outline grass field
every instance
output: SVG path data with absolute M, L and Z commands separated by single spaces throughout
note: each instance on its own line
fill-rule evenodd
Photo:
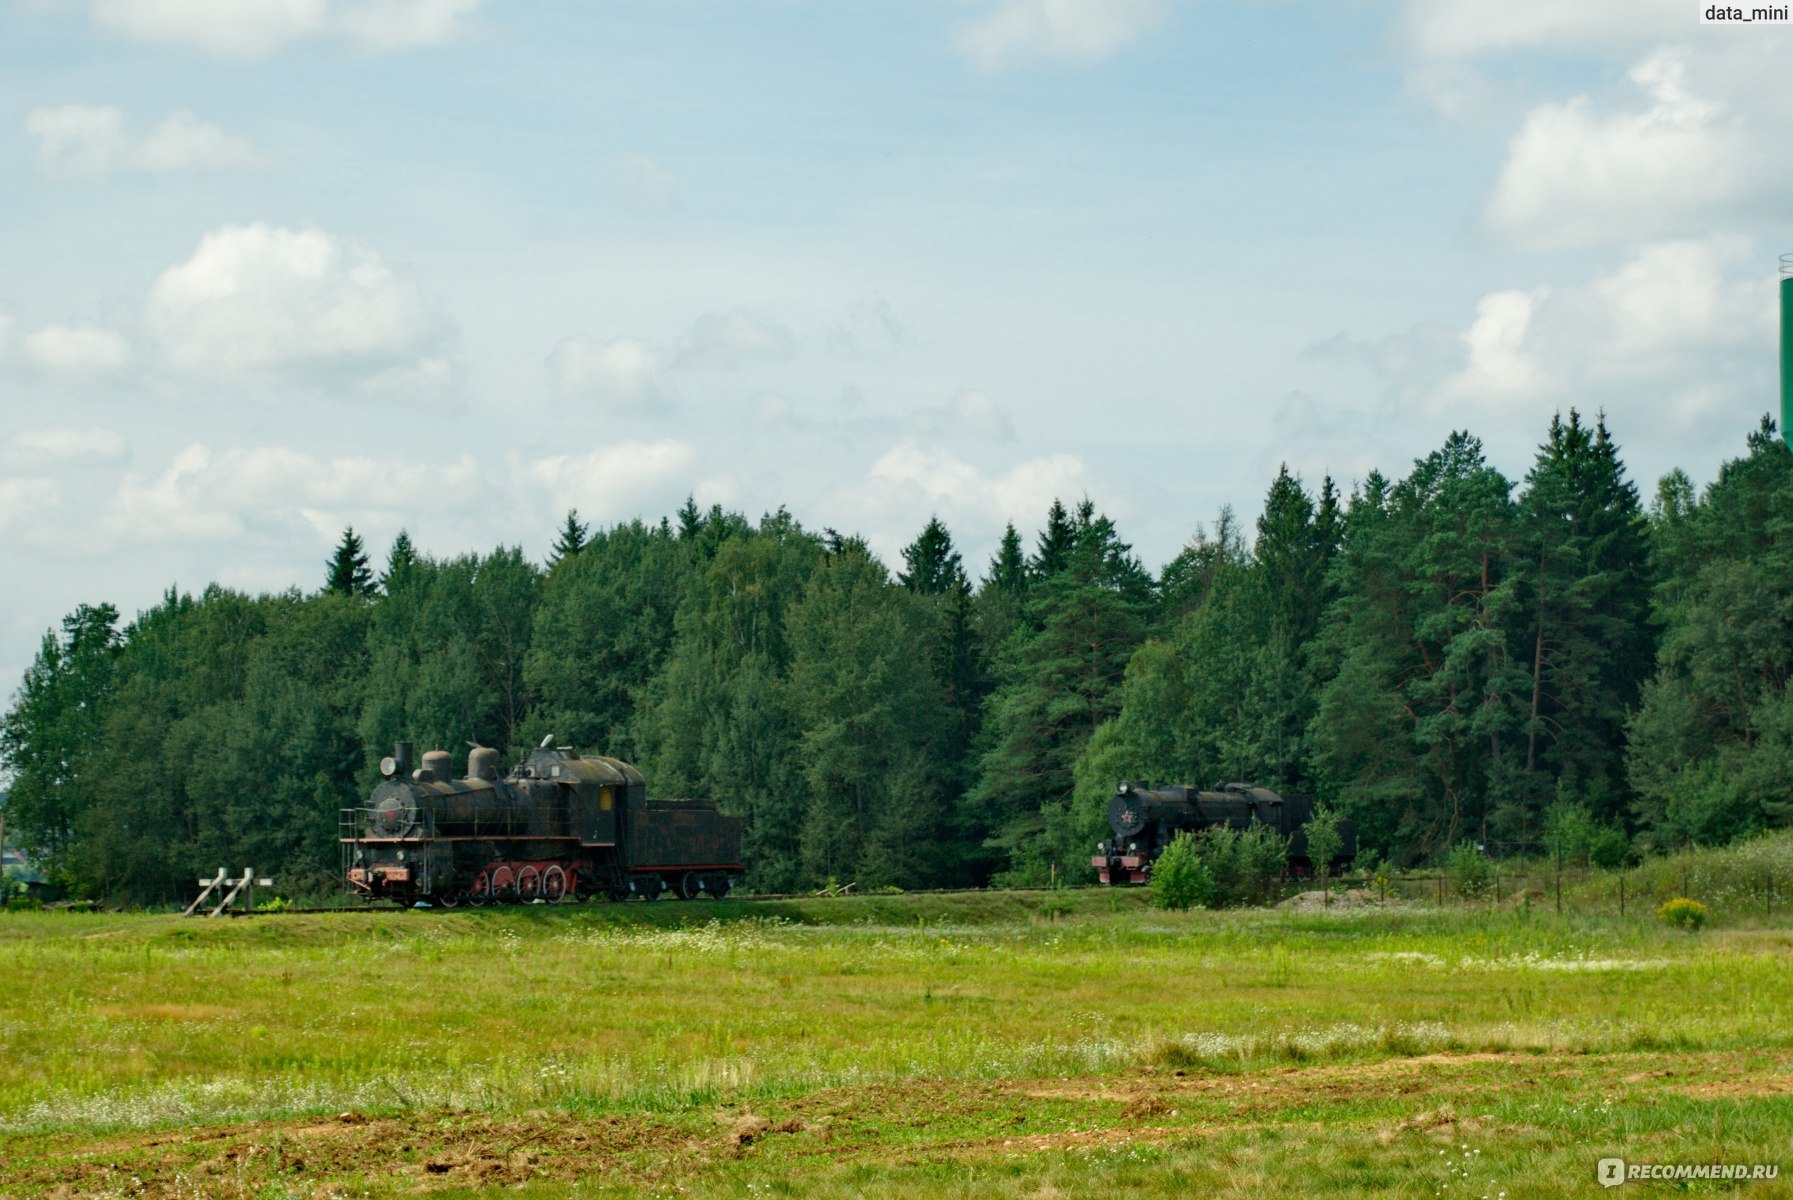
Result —
M 110 1194 L 124 1196 L 577 1195 L 1030 1197 L 1336 1195 L 1519 1197 L 1596 1194 L 1595 1160 L 1793 1165 L 1793 927 L 1758 917 L 1688 936 L 1648 919 L 1428 909 L 1167 914 L 1145 908 L 1142 894 L 1093 891 L 263 917 L 215 922 L 137 915 L 0 914 L 0 1196 Z M 1734 1184 L 1629 1183 L 1623 1194 Z M 1752 1195 L 1793 1195 L 1792 1177 L 1749 1186 Z

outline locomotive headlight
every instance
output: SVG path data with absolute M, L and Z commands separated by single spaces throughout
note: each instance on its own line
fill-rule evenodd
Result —
M 402 863 L 406 858 L 406 852 L 402 847 L 396 851 L 396 859 Z

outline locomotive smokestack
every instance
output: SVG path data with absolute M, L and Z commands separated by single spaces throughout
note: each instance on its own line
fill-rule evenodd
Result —
M 395 766 L 394 773 L 397 777 L 406 777 L 411 773 L 413 758 L 413 744 L 406 740 L 400 740 L 395 743 L 393 758 Z

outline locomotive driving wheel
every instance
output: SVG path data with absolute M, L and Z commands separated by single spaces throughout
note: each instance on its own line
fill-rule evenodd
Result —
M 471 886 L 468 893 L 469 902 L 476 906 L 482 906 L 490 902 L 492 898 L 492 889 L 490 871 L 483 870 L 478 873 Z
M 452 891 L 445 891 L 436 895 L 434 902 L 445 908 L 454 908 L 459 906 L 463 900 L 460 893 Z
M 489 890 L 492 901 L 499 903 L 506 903 L 514 899 L 516 894 L 516 877 L 511 867 L 504 863 L 490 869 Z
M 555 864 L 547 867 L 541 874 L 540 895 L 550 903 L 559 904 L 567 897 L 567 875 L 561 866 Z
M 516 879 L 516 889 L 519 900 L 525 903 L 531 902 L 540 895 L 542 875 L 534 865 L 525 865 L 518 871 Z

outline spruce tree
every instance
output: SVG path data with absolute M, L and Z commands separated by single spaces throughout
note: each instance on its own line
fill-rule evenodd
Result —
M 417 563 L 417 555 L 412 541 L 405 530 L 400 529 L 390 550 L 386 567 L 380 579 L 380 590 L 387 595 L 404 586 L 414 575 Z
M 898 574 L 898 580 L 905 588 L 927 595 L 938 595 L 948 590 L 963 574 L 962 563 L 948 530 L 937 516 L 932 516 L 916 539 L 903 549 L 906 570 Z
M 1062 502 L 1056 498 L 1049 509 L 1046 526 L 1039 535 L 1036 552 L 1029 564 L 1029 575 L 1032 580 L 1044 580 L 1059 574 L 1068 566 L 1077 538 L 1076 528 Z
M 375 590 L 372 572 L 362 541 L 351 526 L 345 528 L 343 535 L 327 565 L 327 580 L 324 591 L 346 596 L 361 597 L 371 596 Z
M 1651 577 L 1647 521 L 1601 417 L 1590 430 L 1572 409 L 1566 422 L 1554 416 L 1519 501 L 1522 548 L 1517 560 L 1524 590 L 1519 654 L 1529 669 L 1525 761 L 1531 799 L 1523 823 L 1529 828 L 1541 819 L 1544 807 L 1559 790 L 1590 802 L 1601 817 L 1618 815 L 1624 790 L 1621 754 L 1624 723 L 1636 703 L 1653 651 L 1648 620 Z
M 550 568 L 557 566 L 567 559 L 580 553 L 589 540 L 590 528 L 587 523 L 579 521 L 576 508 L 571 508 L 568 512 L 553 546 L 549 563 Z

